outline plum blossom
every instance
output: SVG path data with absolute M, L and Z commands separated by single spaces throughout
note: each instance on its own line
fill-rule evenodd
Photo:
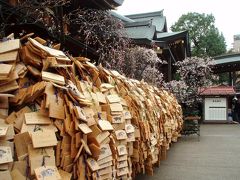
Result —
M 197 102 L 201 101 L 199 89 L 202 87 L 208 86 L 212 84 L 213 80 L 216 80 L 216 76 L 212 74 L 212 69 L 214 65 L 214 60 L 211 58 L 206 58 L 193 57 L 189 58 L 186 58 L 185 60 L 177 62 L 175 65 L 178 67 L 177 73 L 179 76 L 180 81 L 171 81 L 167 83 L 164 83 L 164 87 L 171 91 L 173 93 L 174 93 L 180 104 L 181 103 L 182 103 L 190 105 L 196 104 Z
M 123 73 L 128 77 L 133 78 L 139 80 L 143 80 L 156 86 L 160 86 L 162 84 L 163 78 L 163 74 L 158 70 L 158 66 L 164 62 L 159 58 L 154 50 L 143 47 L 136 46 L 136 47 L 128 49 L 126 52 L 125 57 L 125 64 L 123 64 Z

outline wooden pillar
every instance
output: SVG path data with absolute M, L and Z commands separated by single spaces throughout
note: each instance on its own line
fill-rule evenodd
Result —
M 237 77 L 236 76 L 236 71 L 232 71 L 234 72 L 229 72 L 229 85 L 231 86 L 235 86 L 236 84 Z
M 172 80 L 172 58 L 170 57 L 168 61 L 168 82 Z
M 171 81 L 172 79 L 172 62 L 174 62 L 175 64 L 176 60 L 169 46 L 168 47 L 169 53 L 170 55 L 168 63 L 168 81 Z
M 232 86 L 232 80 L 233 80 L 232 76 L 232 72 L 229 72 L 229 86 Z
M 232 74 L 232 80 L 233 78 L 232 82 L 232 86 L 235 86 L 236 84 L 237 79 L 236 72 L 237 71 L 233 71 Z

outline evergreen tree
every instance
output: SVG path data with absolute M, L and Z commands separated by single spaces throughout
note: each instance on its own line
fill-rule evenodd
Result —
M 201 14 L 194 12 L 190 12 L 190 13 L 182 15 L 179 19 L 175 24 L 171 26 L 171 30 L 174 31 L 181 31 L 188 30 L 189 32 L 190 39 L 192 51 L 192 56 L 204 57 L 209 56 L 211 57 L 219 55 L 226 53 L 226 46 L 225 39 L 222 33 L 219 32 L 218 28 L 215 27 L 215 19 L 213 15 L 211 14 Z

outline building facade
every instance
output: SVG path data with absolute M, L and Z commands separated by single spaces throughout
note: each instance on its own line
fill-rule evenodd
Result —
M 234 52 L 240 52 L 240 34 L 236 35 L 234 35 L 233 49 Z

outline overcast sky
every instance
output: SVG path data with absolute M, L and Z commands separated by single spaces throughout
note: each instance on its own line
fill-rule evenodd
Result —
M 147 1 L 141 0 L 124 0 L 123 5 L 118 8 L 117 11 L 120 14 L 125 15 L 139 13 L 157 11 L 164 9 L 163 14 L 166 16 L 168 29 L 170 28 L 170 26 L 176 22 L 182 14 L 186 14 L 189 12 L 196 12 L 200 13 L 213 14 L 215 18 L 215 24 L 221 33 L 222 32 L 225 38 L 228 50 L 232 47 L 233 39 L 233 35 L 240 34 L 240 8 L 238 0 L 226 0 L 228 1 L 222 0 L 145 0 Z

